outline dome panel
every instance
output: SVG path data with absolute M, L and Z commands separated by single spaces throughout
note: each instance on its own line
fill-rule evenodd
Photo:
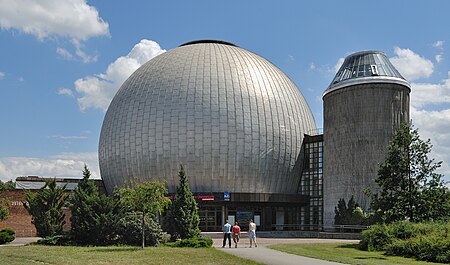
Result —
M 305 100 L 296 86 L 283 72 L 262 57 L 236 46 L 212 41 L 198 42 L 194 44 L 184 45 L 157 56 L 136 70 L 123 84 L 110 104 L 104 120 L 100 137 L 99 156 L 101 174 L 108 192 L 112 192 L 114 186 L 122 186 L 123 182 L 137 177 L 142 180 L 166 179 L 170 193 L 174 192 L 178 181 L 179 163 L 183 163 L 190 180 L 191 188 L 194 192 L 213 192 L 296 193 L 299 177 L 296 168 L 304 134 L 315 133 L 316 127 L 312 114 Z

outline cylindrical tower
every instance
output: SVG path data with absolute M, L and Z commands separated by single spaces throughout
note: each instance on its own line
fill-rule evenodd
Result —
M 409 101 L 410 85 L 393 66 L 383 52 L 373 51 L 363 51 L 351 55 L 347 57 L 330 85 L 323 94 L 324 108 L 324 166 L 323 179 L 324 199 L 324 227 L 334 225 L 334 210 L 340 198 L 344 198 L 347 202 L 353 194 L 357 203 L 366 210 L 369 206 L 370 199 L 363 191 L 368 188 L 373 192 L 379 190 L 375 182 L 379 166 L 385 159 L 388 146 L 396 129 L 403 122 L 409 120 Z

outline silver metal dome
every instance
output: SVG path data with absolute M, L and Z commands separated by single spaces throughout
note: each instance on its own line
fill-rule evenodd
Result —
M 183 163 L 190 180 L 191 189 L 196 192 L 296 193 L 299 179 L 300 151 L 304 133 L 315 133 L 316 128 L 313 116 L 305 100 L 296 86 L 282 71 L 263 58 L 237 46 L 221 41 L 195 41 L 171 50 L 152 59 L 137 70 L 126 80 L 113 99 L 106 114 L 100 135 L 99 156 L 101 175 L 109 193 L 117 186 L 122 186 L 124 182 L 136 177 L 142 180 L 166 179 L 170 193 L 174 192 L 178 181 L 179 163 Z
M 324 96 L 330 92 L 341 88 L 359 84 L 376 83 L 391 83 L 403 85 L 410 88 L 410 84 L 403 77 L 395 68 L 391 63 L 384 52 L 378 51 L 361 51 L 347 56 L 344 62 L 338 71 L 335 77 L 328 88 L 324 92 Z

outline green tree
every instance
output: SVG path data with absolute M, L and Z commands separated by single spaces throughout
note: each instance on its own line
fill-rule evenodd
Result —
M 366 224 L 367 220 L 367 216 L 362 209 L 355 200 L 353 194 L 346 204 L 345 199 L 341 198 L 338 203 L 338 204 L 335 208 L 335 218 L 334 225 L 361 225 Z
M 179 185 L 176 192 L 174 201 L 173 201 L 168 217 L 171 228 L 172 239 L 176 239 L 178 238 L 185 239 L 200 236 L 200 231 L 198 227 L 200 220 L 199 221 L 198 207 L 197 203 L 190 189 L 189 181 L 185 173 L 184 168 L 182 164 L 180 164 L 179 179 Z
M 9 206 L 9 201 L 6 197 L 5 199 L 0 199 L 0 221 L 6 220 L 8 218 L 9 214 L 9 209 L 8 204 Z
M 83 178 L 78 184 L 73 194 L 70 198 L 70 209 L 72 214 L 71 219 L 71 233 L 75 241 L 82 244 L 105 245 L 113 243 L 116 238 L 117 227 L 120 216 L 120 209 L 118 201 L 111 197 L 104 195 L 106 194 L 100 195 L 94 181 L 90 178 L 91 174 L 87 166 L 84 164 Z
M 0 198 L 0 221 L 6 220 L 8 218 L 9 214 L 9 206 L 10 202 L 8 198 Z M 6 191 L 11 190 L 13 190 L 15 187 L 15 183 L 12 181 L 11 180 L 5 183 L 0 180 L 0 194 L 1 194 Z
M 9 214 L 9 208 L 10 200 L 7 198 L 0 198 L 0 221 L 6 220 L 8 218 Z M 0 180 L 0 194 L 1 194 L 6 191 L 14 190 L 15 188 L 15 184 L 12 180 L 5 182 L 5 183 Z
M 122 188 L 118 190 L 118 194 L 120 197 L 120 203 L 124 212 L 136 212 L 140 213 L 141 217 L 142 247 L 145 248 L 145 220 L 147 215 L 154 219 L 166 209 L 170 203 L 170 199 L 166 198 L 168 192 L 164 182 L 154 180 L 149 182 L 139 183 L 128 183 L 128 187 Z
M 417 129 L 413 129 L 413 126 L 409 123 L 404 123 L 401 127 L 395 134 L 391 143 L 388 148 L 387 158 L 380 167 L 376 181 L 380 188 L 380 191 L 372 197 L 371 207 L 377 217 L 377 221 L 392 222 L 405 219 L 415 222 L 430 220 L 444 219 L 449 217 L 450 210 L 449 191 L 444 184 L 442 175 L 434 172 L 440 167 L 442 162 L 437 162 L 433 159 L 429 159 L 428 155 L 431 151 L 432 146 L 429 139 L 426 141 L 421 140 Z
M 56 180 L 54 179 L 49 179 L 43 187 L 39 189 L 36 193 L 26 192 L 26 201 L 23 205 L 32 216 L 32 222 L 36 228 L 38 236 L 45 237 L 51 235 L 60 234 L 63 230 L 63 226 L 65 223 L 64 219 L 65 215 L 63 211 L 63 206 L 65 205 L 68 195 L 66 192 L 66 184 L 62 187 L 57 187 Z
M 11 180 L 10 180 L 6 182 L 2 182 L 0 179 L 0 194 L 6 191 L 10 191 L 15 189 L 15 182 L 14 182 Z

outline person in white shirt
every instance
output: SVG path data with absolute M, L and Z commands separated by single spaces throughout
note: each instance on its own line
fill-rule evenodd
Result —
M 255 247 L 257 247 L 256 238 L 256 225 L 251 218 L 249 225 L 248 226 L 249 237 L 250 241 L 250 248 L 252 247 L 252 243 L 254 243 Z

